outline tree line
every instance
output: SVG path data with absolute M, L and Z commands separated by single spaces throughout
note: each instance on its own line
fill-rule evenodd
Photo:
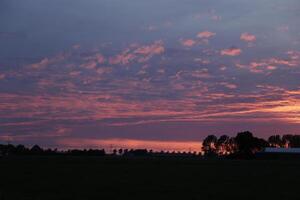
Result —
M 0 144 L 0 156 L 11 155 L 60 155 L 83 156 L 103 156 L 107 155 L 120 156 L 166 156 L 193 157 L 201 155 L 207 157 L 217 157 L 240 158 L 248 158 L 253 157 L 256 153 L 262 151 L 265 147 L 286 148 L 293 148 L 300 147 L 300 135 L 293 135 L 289 134 L 281 136 L 279 135 L 272 135 L 266 140 L 262 138 L 255 137 L 250 131 L 239 132 L 234 138 L 227 135 L 222 135 L 218 137 L 214 135 L 209 135 L 202 141 L 202 153 L 192 152 L 167 152 L 163 151 L 159 152 L 155 152 L 151 150 L 143 149 L 115 149 L 109 154 L 103 149 L 75 149 L 64 151 L 60 151 L 56 149 L 44 149 L 36 145 L 30 148 L 23 146 L 25 145 Z
M 0 144 L 0 155 L 4 156 L 9 155 L 37 155 L 41 156 L 60 155 L 83 156 L 102 156 L 106 155 L 106 153 L 104 149 L 82 149 L 84 150 L 75 149 L 64 151 L 60 151 L 56 149 L 50 149 L 52 148 L 44 149 L 37 145 L 36 145 L 30 148 L 26 147 L 25 146 L 20 144 L 18 145 L 7 144 L 7 145 Z
M 300 147 L 300 135 L 295 135 L 289 134 L 281 136 L 279 135 L 272 135 L 266 140 L 262 138 L 255 137 L 250 131 L 246 131 L 238 133 L 235 137 L 231 137 L 227 135 L 222 135 L 218 138 L 217 136 L 213 135 L 208 135 L 203 141 L 202 146 L 202 150 L 206 156 L 213 156 L 250 157 L 256 153 L 262 151 L 265 147 L 286 148 L 295 148 Z

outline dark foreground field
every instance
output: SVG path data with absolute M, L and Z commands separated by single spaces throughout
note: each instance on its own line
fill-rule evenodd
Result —
M 129 159 L 119 158 L 75 157 L 14 157 L 12 158 L 0 158 L 0 200 L 16 199 L 21 200 L 33 199 L 38 200 L 57 200 L 68 199 L 72 200 L 99 199 L 141 199 L 212 199 L 222 199 L 227 197 L 243 199 L 300 199 L 300 161 L 239 161 L 223 160 L 167 159 L 153 159 L 133 158 Z

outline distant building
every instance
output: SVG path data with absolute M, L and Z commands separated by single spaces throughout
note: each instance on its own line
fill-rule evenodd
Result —
M 274 148 L 268 147 L 264 149 L 264 153 L 272 153 L 287 154 L 300 154 L 300 148 Z
M 256 158 L 261 159 L 300 159 L 300 148 L 278 148 L 268 147 L 263 150 L 263 151 L 256 153 Z

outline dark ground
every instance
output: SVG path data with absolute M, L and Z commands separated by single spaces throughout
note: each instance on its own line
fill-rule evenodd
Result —
M 222 199 L 226 198 L 251 199 L 300 199 L 300 161 L 258 161 L 210 160 L 170 158 L 132 158 L 128 159 L 122 158 L 78 157 L 13 157 L 9 158 L 0 158 L 0 200 L 16 199 L 21 200 L 57 200 L 68 199 L 72 200 L 103 199 L 111 200 L 116 199 L 173 199 Z

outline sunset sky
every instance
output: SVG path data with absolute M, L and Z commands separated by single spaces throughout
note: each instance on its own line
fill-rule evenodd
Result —
M 174 150 L 197 150 L 197 144 L 208 134 L 223 135 L 221 134 L 235 135 L 238 131 L 248 130 L 261 137 L 267 137 L 272 134 L 300 133 L 300 0 L 116 0 L 0 0 L 0 141 L 31 145 L 36 143 L 42 146 L 63 148 L 106 147 L 110 146 Z

